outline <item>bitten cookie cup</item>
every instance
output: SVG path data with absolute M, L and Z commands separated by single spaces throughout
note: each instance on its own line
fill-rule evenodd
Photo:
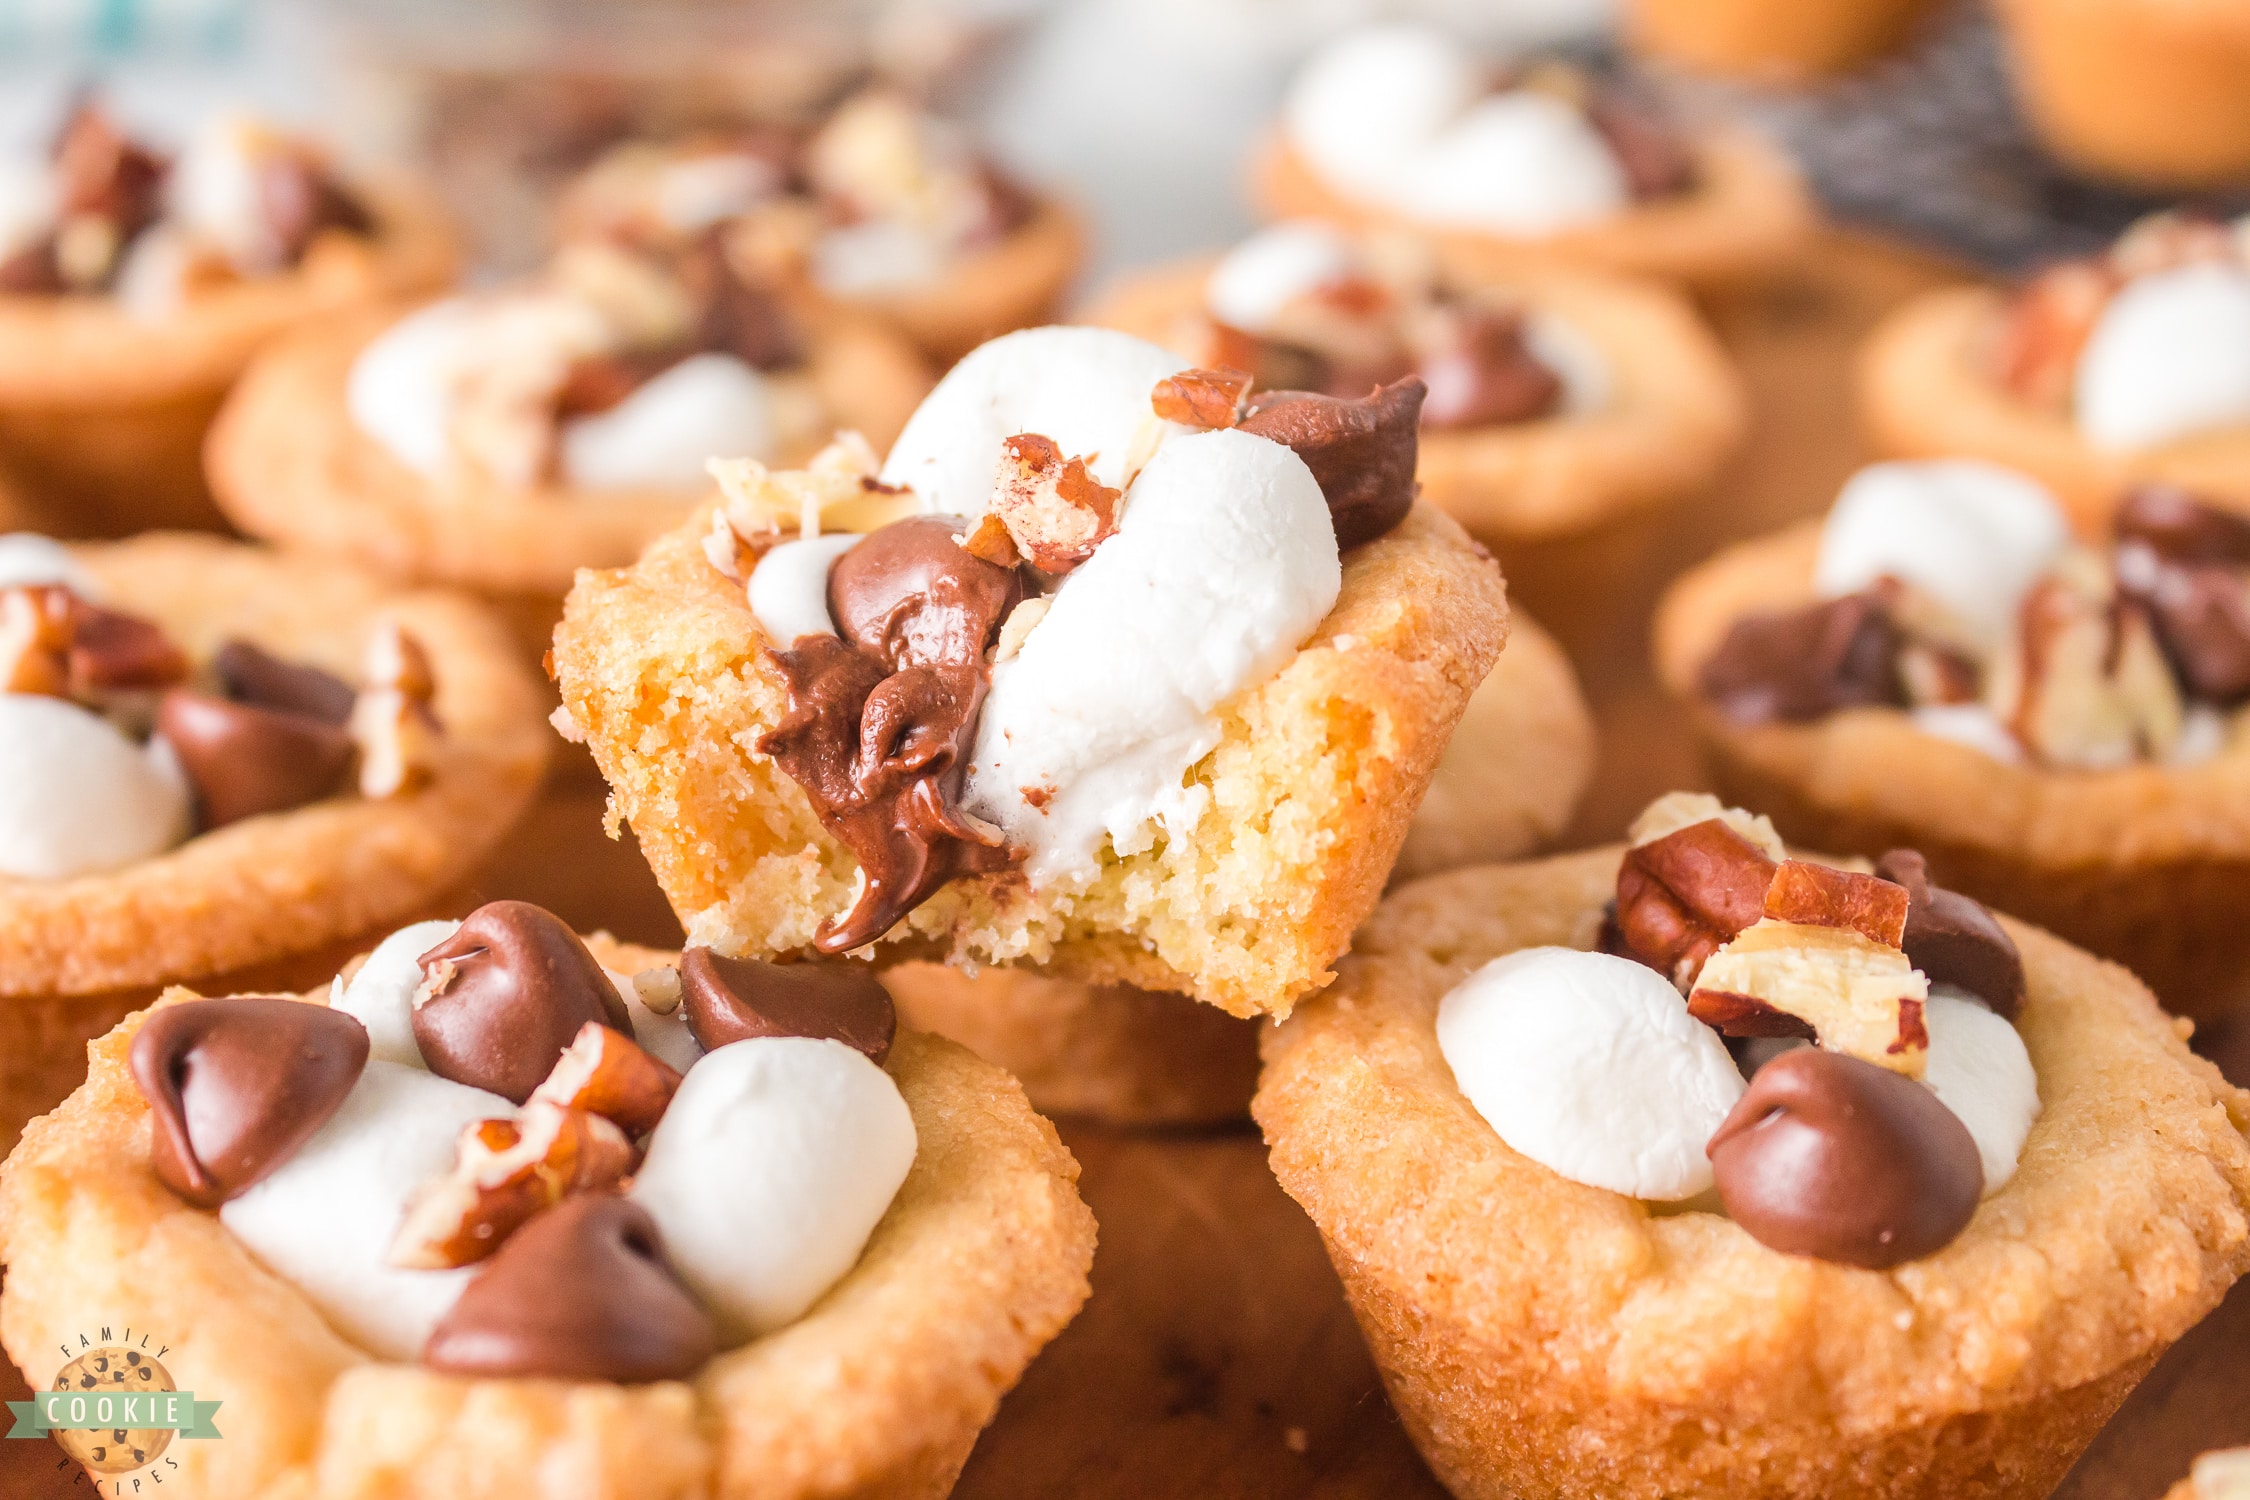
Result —
M 690 1377 L 642 1383 L 463 1375 L 377 1359 L 338 1334 L 296 1286 L 262 1265 L 215 1215 L 186 1205 L 151 1170 L 151 1113 L 127 1068 L 134 1034 L 150 1017 L 132 1017 L 94 1045 L 89 1080 L 54 1114 L 35 1124 L 0 1175 L 0 1252 L 7 1264 L 0 1325 L 10 1355 L 43 1385 L 82 1325 L 162 1330 L 167 1367 L 181 1386 L 225 1403 L 224 1441 L 173 1444 L 166 1489 L 215 1499 L 256 1494 L 482 1497 L 598 1494 L 620 1497 L 944 1496 L 1004 1393 L 1086 1298 L 1095 1225 L 1075 1192 L 1076 1164 L 1007 1074 L 934 1037 L 900 1033 L 886 1064 L 919 1142 L 910 1171 L 854 1263 L 801 1318 L 707 1359 Z M 658 957 L 595 941 L 602 961 L 627 967 Z M 195 998 L 175 991 L 151 1017 Z
M 206 452 L 212 487 L 229 518 L 246 532 L 290 547 L 348 557 L 395 578 L 469 587 L 501 607 L 534 657 L 542 652 L 576 569 L 627 563 L 654 537 L 679 525 L 707 497 L 705 488 L 638 487 L 589 491 L 544 481 L 521 489 L 473 475 L 435 481 L 409 468 L 354 421 L 346 395 L 355 361 L 369 342 L 399 320 L 396 307 L 309 330 L 276 346 L 251 368 L 213 427 Z M 821 441 L 832 427 L 858 430 L 880 447 L 890 441 L 929 387 L 930 375 L 918 355 L 894 334 L 865 318 L 845 317 L 824 322 L 809 342 L 807 375 L 825 413 Z
M 85 1045 L 171 982 L 201 980 L 270 988 L 333 972 L 340 946 L 426 907 L 468 877 L 530 799 L 551 745 L 535 683 L 499 624 L 487 610 L 450 593 L 401 591 L 354 569 L 196 536 L 157 535 L 75 549 L 76 562 L 101 586 L 104 602 L 157 623 L 195 661 L 207 660 L 223 642 L 245 639 L 290 662 L 318 667 L 356 683 L 370 638 L 383 621 L 397 621 L 429 657 L 442 732 L 428 742 L 425 785 L 372 799 L 353 791 L 224 824 L 146 858 L 105 871 L 54 879 L 0 878 L 0 1137 L 11 1142 L 25 1119 L 56 1104 L 85 1074 Z
M 1617 849 L 1431 877 L 1395 893 L 1363 930 L 1336 984 L 1268 1035 L 1256 1109 L 1278 1178 L 1318 1225 L 1402 1420 L 1439 1477 L 1457 1496 L 2045 1496 L 2163 1348 L 2212 1308 L 2250 1261 L 2250 1097 L 2222 1083 L 2129 976 L 2025 925 L 2006 922 L 2030 981 L 2017 1028 L 2037 1072 L 2040 1107 L 2015 1172 L 1944 1249 L 1881 1273 L 1765 1249 L 1739 1223 L 1689 1204 L 1674 1212 L 1568 1179 L 1509 1148 L 1457 1087 L 1435 1030 L 1440 1000 L 1487 961 L 1530 947 L 1594 948 L 1620 868 Z
M 377 223 L 372 237 L 329 235 L 313 242 L 298 265 L 275 274 L 196 290 L 159 318 L 138 315 L 107 295 L 0 295 L 0 457 L 47 518 L 65 519 L 86 534 L 122 534 L 153 527 L 220 524 L 202 473 L 202 450 L 206 432 L 228 391 L 259 351 L 293 328 L 395 298 L 426 293 L 446 284 L 454 274 L 457 251 L 450 229 L 432 202 L 419 191 L 402 185 L 354 184 Z

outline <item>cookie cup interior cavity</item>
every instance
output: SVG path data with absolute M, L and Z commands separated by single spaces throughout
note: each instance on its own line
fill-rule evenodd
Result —
M 74 549 L 110 605 L 155 620 L 198 661 L 233 636 L 357 683 L 364 644 L 378 621 L 395 617 L 425 646 L 433 663 L 442 733 L 432 783 L 417 791 L 375 801 L 348 792 L 307 806 L 238 821 L 121 869 L 60 880 L 0 877 L 0 1129 L 10 1141 L 25 1118 L 55 1104 L 84 1074 L 84 1043 L 168 984 L 223 975 L 266 984 L 299 982 L 296 959 L 334 964 L 333 947 L 418 914 L 470 876 L 531 798 L 552 743 L 536 684 L 492 612 L 455 593 L 399 590 L 357 569 L 200 536 L 156 534 Z
M 1030 217 L 997 241 L 962 253 L 933 281 L 887 292 L 858 294 L 838 300 L 891 323 L 942 368 L 994 336 L 1049 321 L 1082 266 L 1086 233 L 1076 213 L 1058 200 L 1041 195 Z
M 2001 761 L 1922 731 L 1899 709 L 1855 709 L 1807 723 L 1737 724 L 1703 703 L 1695 691 L 1698 671 L 1736 618 L 1810 603 L 1819 525 L 1805 524 L 1728 549 L 1675 582 L 1658 609 L 1654 645 L 1658 673 L 1670 693 L 1688 706 L 1711 773 L 1727 798 L 1770 815 L 1787 838 L 1815 847 L 1873 856 L 1891 847 L 1914 846 L 1927 854 L 1933 879 L 2048 928 L 2135 971 L 2175 1012 L 2211 1016 L 2250 1001 L 2250 940 L 2241 917 L 2250 906 L 2250 739 L 2236 715 L 2220 753 L 2197 765 L 2178 767 L 2144 763 L 2108 770 L 2055 769 Z
M 1640 203 L 1600 222 L 1530 239 L 1416 221 L 1386 206 L 1351 199 L 1322 179 L 1282 135 L 1271 136 L 1253 161 L 1251 188 L 1256 206 L 1268 219 L 1321 218 L 1357 225 L 1414 229 L 1434 244 L 1447 271 L 1466 282 L 1502 278 L 1527 264 L 1583 265 L 1709 287 L 1757 280 L 1782 267 L 1803 248 L 1816 222 L 1816 211 L 1793 164 L 1782 150 L 1743 128 L 1723 128 L 1700 135 L 1694 146 L 1700 181 L 1686 193 Z
M 1508 627 L 1504 583 L 1489 557 L 1435 509 L 1420 504 L 1395 531 L 1346 555 L 1339 602 L 1280 673 L 1220 705 L 1221 743 L 1190 772 L 1212 795 L 1187 833 L 1123 860 L 1105 852 L 1095 880 L 1078 894 L 1034 891 L 1018 872 L 953 881 L 913 912 L 882 941 L 880 957 L 1035 965 L 1054 977 L 1190 993 L 1238 1015 L 1280 1011 L 1319 985 L 1380 892 L 1414 810 L 1470 694 L 1497 657 Z M 627 820 L 691 940 L 740 956 L 804 951 L 821 923 L 852 905 L 858 866 L 824 829 L 799 787 L 754 745 L 782 719 L 788 695 L 741 588 L 705 561 L 702 518 L 658 540 L 632 569 L 581 573 L 556 634 L 555 661 L 564 700 L 610 785 L 613 814 Z
M 1317 1224 L 1407 1429 L 1446 1487 L 1468 1500 L 1535 1494 L 1571 1497 L 2044 1497 L 2162 1349 L 2211 1309 L 2250 1261 L 2250 1099 L 2196 1057 L 2130 976 L 2023 924 L 2008 924 L 2025 957 L 2030 987 L 2020 1026 L 2044 1101 L 2016 1174 L 1943 1252 L 1883 1274 L 1778 1254 L 1713 1212 L 1666 1211 L 1568 1180 L 1508 1148 L 1457 1089 L 1434 1032 L 1439 999 L 1483 962 L 1526 946 L 1592 947 L 1620 858 L 1615 847 L 1539 862 L 1454 872 L 1402 888 L 1365 927 L 1336 984 L 1268 1035 L 1256 1111 L 1279 1179 Z
M 2085 440 L 2068 411 L 2035 406 L 2015 396 L 1986 373 L 1985 354 L 2005 312 L 2004 294 L 1985 288 L 1958 288 L 1927 293 L 1894 312 L 1871 335 L 1858 363 L 1858 403 L 1862 426 L 1877 450 L 1901 458 L 1977 457 L 2020 470 L 2045 483 L 2064 504 L 2081 533 L 2104 535 L 2116 505 L 2135 484 L 2165 481 L 2232 509 L 2250 511 L 2250 427 L 2214 430 L 2131 451 L 2103 450 Z
M 910 1108 L 920 1144 L 913 1168 L 856 1265 L 799 1322 L 717 1356 L 691 1379 L 634 1386 L 532 1379 L 472 1379 L 374 1359 L 333 1332 L 299 1291 L 263 1267 L 216 1218 L 177 1200 L 149 1169 L 150 1115 L 126 1068 L 136 1016 L 94 1044 L 89 1080 L 55 1113 L 36 1123 L 0 1174 L 0 1340 L 37 1386 L 48 1382 L 80 1325 L 147 1328 L 173 1347 L 163 1360 L 181 1388 L 226 1401 L 225 1441 L 174 1444 L 179 1494 L 221 1500 L 250 1495 L 391 1496 L 451 1500 L 599 1494 L 617 1500 L 788 1500 L 793 1497 L 945 1496 L 1001 1396 L 1086 1299 L 1096 1226 L 1076 1192 L 1077 1164 L 1007 1074 L 940 1039 L 902 1031 L 886 1066 Z M 626 969 L 661 957 L 595 942 L 597 956 Z
M 226 392 L 258 351 L 289 329 L 378 301 L 433 291 L 452 279 L 458 254 L 450 228 L 433 202 L 416 190 L 385 184 L 363 190 L 381 226 L 372 241 L 333 234 L 317 241 L 294 270 L 199 292 L 161 319 L 135 316 L 110 297 L 0 295 L 0 456 L 35 498 L 82 534 L 121 534 L 156 526 L 219 523 L 202 477 L 201 441 Z

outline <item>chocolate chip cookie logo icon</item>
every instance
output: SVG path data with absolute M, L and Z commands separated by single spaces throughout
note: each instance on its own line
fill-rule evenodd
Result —
M 166 1454 L 175 1439 L 216 1439 L 222 1435 L 211 1421 L 222 1402 L 196 1400 L 192 1393 L 179 1389 L 160 1358 L 170 1347 L 126 1327 L 118 1337 L 105 1328 L 63 1346 L 67 1360 L 56 1373 L 51 1386 L 28 1401 L 7 1403 L 14 1420 L 7 1437 L 17 1439 L 50 1435 L 64 1452 L 97 1478 L 132 1474 L 158 1464 L 177 1469 L 179 1460 Z M 123 1481 L 111 1493 L 130 1494 L 139 1484 Z

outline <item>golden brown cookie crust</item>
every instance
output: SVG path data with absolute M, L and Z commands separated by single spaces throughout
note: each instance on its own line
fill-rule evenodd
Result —
M 1056 977 L 1190 993 L 1238 1015 L 1281 1012 L 1320 983 L 1379 893 L 1419 798 L 1470 693 L 1496 658 L 1508 628 L 1504 584 L 1488 556 L 1436 510 L 1420 504 L 1396 530 L 1346 556 L 1338 604 L 1277 676 L 1220 706 L 1222 740 L 1198 773 L 1213 793 L 1194 831 L 1157 849 L 1106 864 L 1093 886 L 1071 898 L 1038 895 L 1015 873 L 952 882 L 913 912 L 885 940 L 885 957 L 1033 965 Z M 854 900 L 858 866 L 822 827 L 799 787 L 752 746 L 782 718 L 787 694 L 742 589 L 704 559 L 700 519 L 658 540 L 632 569 L 581 573 L 556 634 L 555 663 L 565 702 L 611 786 L 613 814 L 629 822 L 691 940 L 737 955 L 800 951 Z
M 155 534 L 120 543 L 84 546 L 77 554 L 116 607 L 156 620 L 198 660 L 235 635 L 357 682 L 366 637 L 379 619 L 396 618 L 424 644 L 435 666 L 437 711 L 446 727 L 434 781 L 423 790 L 376 801 L 350 795 L 229 825 L 121 870 L 51 882 L 0 877 L 0 998 L 87 994 L 205 976 L 273 960 L 367 932 L 418 908 L 469 875 L 531 797 L 552 742 L 535 685 L 489 612 L 454 594 L 396 589 L 344 565 L 294 558 L 210 537 Z
M 1084 261 L 1085 231 L 1076 213 L 1056 199 L 1040 197 L 1030 218 L 997 242 L 961 255 L 930 285 L 838 299 L 849 306 L 889 321 L 943 369 L 978 345 L 1001 334 L 1049 321 Z
M 1676 581 L 1659 606 L 1653 642 L 1659 676 L 1670 693 L 1688 707 L 1716 778 L 1729 797 L 1773 817 L 1786 835 L 1811 845 L 1867 855 L 1910 844 L 1928 855 L 1934 877 L 2005 909 L 2016 910 L 2132 968 L 2177 1011 L 2207 1015 L 2231 1008 L 2245 996 L 2241 914 L 2250 898 L 2250 738 L 2231 728 L 2227 747 L 2210 761 L 2182 768 L 2141 763 L 2102 772 L 2006 763 L 1922 732 L 1898 709 L 1855 709 L 1807 724 L 1736 725 L 1701 703 L 1695 675 L 1734 619 L 1751 611 L 1784 609 L 1811 601 L 1817 521 L 1728 549 Z
M 1691 69 L 1770 82 L 1800 80 L 1847 69 L 1896 48 L 1930 7 L 1929 0 L 1713 0 L 1633 0 L 1627 9 L 1627 31 L 1635 48 Z
M 1529 305 L 1563 322 L 1601 349 L 1613 387 L 1600 411 L 1483 428 L 1423 431 L 1417 473 L 1427 498 L 1493 547 L 1572 535 L 1682 498 L 1707 484 L 1739 444 L 1749 424 L 1746 393 L 1728 355 L 1686 299 L 1668 288 L 1586 270 L 1524 264 L 1478 280 L 1479 293 L 1511 306 Z M 1172 347 L 1196 347 L 1207 325 L 1202 290 L 1215 260 L 1208 258 L 1129 276 L 1096 304 L 1088 319 Z
M 2038 1072 L 2043 1108 L 2012 1181 L 1985 1201 L 1962 1236 L 1940 1253 L 1884 1274 L 1776 1254 L 1715 1213 L 1667 1212 L 1565 1179 L 1508 1149 L 1457 1089 L 1433 1034 L 1438 1000 L 1479 964 L 1527 945 L 1592 946 L 1621 852 L 1615 847 L 1530 863 L 1456 872 L 1404 887 L 1366 925 L 1336 984 L 1268 1036 L 1256 1111 L 1281 1181 L 1319 1226 L 1405 1423 L 1441 1479 L 1461 1497 L 1517 1496 L 2044 1497 L 2159 1352 L 2212 1308 L 2250 1260 L 2250 1095 L 2226 1085 L 2128 975 L 2023 924 L 2003 919 L 2024 955 L 2030 987 L 2019 1028 Z
M 2237 510 L 2250 510 L 2250 429 L 2213 430 L 2133 452 L 2104 450 L 2086 441 L 2066 411 L 2038 407 L 2020 399 L 1991 379 L 1983 357 L 2005 309 L 2005 294 L 1988 288 L 1963 287 L 1927 293 L 1896 310 L 1872 333 L 1858 363 L 1859 407 L 1863 428 L 1878 451 L 1904 458 L 1977 457 L 2020 470 L 2045 483 L 2064 504 L 2078 530 L 2092 537 L 2105 534 L 2116 505 L 2135 484 L 2164 481 Z
M 559 598 L 578 568 L 627 564 L 650 539 L 680 524 L 704 499 L 699 493 L 656 489 L 585 492 L 554 486 L 519 491 L 488 483 L 437 484 L 408 469 L 352 421 L 345 401 L 350 369 L 360 350 L 402 314 L 396 306 L 306 331 L 275 346 L 252 366 L 218 418 L 205 449 L 209 477 L 222 508 L 244 531 L 281 544 L 355 558 L 398 578 L 456 584 L 494 593 Z M 858 428 L 882 452 L 929 388 L 931 376 L 920 357 L 889 331 L 857 316 L 828 319 L 813 341 L 809 375 L 838 428 Z
M 856 1266 L 797 1323 L 712 1360 L 693 1380 L 633 1387 L 540 1380 L 472 1380 L 374 1360 L 335 1334 L 297 1290 L 261 1266 L 216 1218 L 176 1200 L 150 1171 L 148 1111 L 125 1066 L 136 1017 L 94 1044 L 89 1081 L 55 1113 L 36 1123 L 0 1174 L 0 1341 L 38 1384 L 52 1377 L 60 1345 L 83 1328 L 130 1323 L 173 1345 L 164 1362 L 182 1386 L 225 1402 L 224 1441 L 174 1444 L 182 1468 L 168 1478 L 187 1496 L 387 1496 L 463 1500 L 571 1493 L 639 1500 L 943 1497 L 1005 1390 L 1086 1299 L 1096 1226 L 1076 1192 L 1077 1164 L 1007 1075 L 938 1038 L 902 1032 L 887 1064 L 911 1110 L 920 1143 L 913 1168 Z
M 1701 183 L 1685 195 L 1635 205 L 1610 219 L 1537 239 L 1516 239 L 1415 223 L 1386 208 L 1363 204 L 1340 194 L 1317 175 L 1287 141 L 1276 135 L 1262 147 L 1252 167 L 1252 197 L 1267 218 L 1313 217 L 1368 226 L 1412 228 L 1430 238 L 1448 272 L 1468 283 L 1504 278 L 1527 264 L 1576 264 L 1702 286 L 1718 286 L 1761 278 L 1784 266 L 1803 249 L 1818 219 L 1793 164 L 1781 150 L 1745 129 L 1721 129 L 1700 139 L 1696 151 Z

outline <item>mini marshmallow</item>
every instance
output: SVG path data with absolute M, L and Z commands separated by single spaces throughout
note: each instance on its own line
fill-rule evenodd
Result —
M 1556 946 L 1510 953 L 1483 966 L 1444 997 L 1435 1020 L 1439 1046 L 1463 1094 L 1508 1146 L 1571 1180 L 1650 1201 L 1683 1201 L 1711 1188 L 1714 1177 L 1704 1146 L 1745 1090 L 1745 1082 L 1715 1032 L 1691 1018 L 1679 992 L 1652 970 L 1628 960 Z
M 1484 71 L 1476 59 L 1439 29 L 1420 23 L 1374 25 L 1347 32 L 1318 50 L 1293 80 L 1283 107 L 1283 127 L 1293 146 L 1319 174 L 1357 196 L 1387 199 L 1394 191 L 1399 170 L 1485 92 Z
M 1588 416 L 1609 406 L 1614 384 L 1610 361 L 1599 344 L 1570 323 L 1537 309 L 1529 309 L 1524 318 L 1524 341 L 1531 354 L 1559 378 L 1563 388 L 1562 411 L 1568 416 Z
M 663 164 L 653 189 L 657 215 L 667 227 L 681 234 L 692 234 L 739 215 L 776 193 L 782 186 L 781 176 L 771 161 L 747 152 L 721 151 L 700 153 Z
M 1324 495 L 1303 461 L 1290 449 L 1237 429 L 1177 437 L 1161 448 L 1128 494 L 1120 529 L 1062 581 L 1044 617 L 1016 656 L 995 666 L 968 778 L 967 805 L 1031 850 L 1024 869 L 1035 885 L 1093 875 L 1105 836 L 1119 856 L 1149 847 L 1159 824 L 1178 836 L 1193 824 L 1209 791 L 1182 783 L 1185 774 L 1221 737 L 1213 709 L 1279 670 L 1333 606 L 1340 588 L 1340 564 Z
M 2058 504 L 2043 486 L 2016 471 L 1973 460 L 1880 463 L 1860 469 L 1844 485 L 1822 528 L 1814 584 L 1824 598 L 1856 593 L 1887 574 L 1922 589 L 1988 643 L 1997 644 L 2010 637 L 2023 594 L 2069 545 L 2069 527 Z
M 771 392 L 760 374 L 735 356 L 707 352 L 685 359 L 646 382 L 608 411 L 568 421 L 560 432 L 561 473 L 570 484 L 592 490 L 655 486 L 699 491 L 709 485 L 705 464 L 717 452 L 765 460 L 774 456 L 776 420 Z
M 1358 258 L 1350 238 L 1335 226 L 1315 220 L 1293 220 L 1269 226 L 1237 244 L 1212 269 L 1204 285 L 1205 308 L 1221 323 L 1253 333 L 1264 333 L 1288 303 L 1360 274 Z
M 0 259 L 4 259 L 40 240 L 53 226 L 59 205 L 55 175 L 46 163 L 20 155 L 0 156 Z
M 684 1005 L 665 1015 L 650 1010 L 642 1000 L 630 976 L 604 968 L 627 1008 L 634 1040 L 642 1049 L 684 1075 L 704 1055 L 688 1026 Z
M 1622 168 L 1599 132 L 1570 104 L 1547 93 L 1519 90 L 1485 98 L 1405 163 L 1388 196 L 1407 211 L 1429 221 L 1505 235 L 1541 236 L 1608 217 L 1629 205 L 1631 193 Z
M 1184 431 L 1155 417 L 1150 398 L 1156 383 L 1188 367 L 1189 362 L 1154 344 L 1116 331 L 1078 327 L 1044 327 L 1012 333 L 987 342 L 961 360 L 922 402 L 897 439 L 881 472 L 883 482 L 913 488 L 925 510 L 976 519 L 985 513 L 999 467 L 1002 442 L 1014 435 L 1033 432 L 1054 440 L 1067 457 L 1085 457 L 1091 477 L 1110 488 L 1124 487 L 1129 467 L 1144 463 L 1170 431 Z
M 283 258 L 264 205 L 264 168 L 259 159 L 261 127 L 236 115 L 210 120 L 193 135 L 165 180 L 165 196 L 169 217 L 191 236 L 219 250 L 233 266 L 247 273 L 274 270 Z
M 0 589 L 36 585 L 63 585 L 84 599 L 100 598 L 98 585 L 63 543 L 35 532 L 16 532 L 0 535 Z
M 406 316 L 367 344 L 354 361 L 347 382 L 347 409 L 355 425 L 411 470 L 434 479 L 449 467 L 453 374 L 471 345 L 478 318 L 474 301 L 456 296 L 433 304 Z
M 2041 1109 L 2036 1073 L 2017 1028 L 1968 993 L 1952 985 L 1940 984 L 1932 986 L 1923 1016 L 1930 1038 L 1924 1082 L 1968 1128 L 1980 1154 L 1987 1197 L 2014 1176 L 2025 1140 Z
M 786 648 L 802 635 L 837 635 L 828 602 L 828 579 L 836 562 L 863 538 L 859 534 L 831 533 L 808 539 L 782 543 L 765 552 L 754 567 L 747 585 L 747 601 L 762 628 L 776 646 Z
M 1989 708 L 1981 703 L 1920 705 L 1910 711 L 1911 720 L 1923 733 L 1976 750 L 1992 759 L 2008 764 L 2020 764 L 2024 758 L 2022 745 Z
M 2080 356 L 2075 381 L 2075 415 L 2081 431 L 2095 446 L 2128 450 L 2163 443 L 2206 430 L 2250 424 L 2250 268 L 2208 262 L 2140 277 L 2127 284 L 2105 307 Z
M 2200 765 L 2216 757 L 2225 749 L 2231 733 L 2229 715 L 2211 704 L 2193 701 L 2184 708 L 2180 731 L 2166 763 L 2176 766 Z
M 923 225 L 898 218 L 875 218 L 825 231 L 813 245 L 812 274 L 819 287 L 840 296 L 869 295 L 929 284 L 944 272 L 949 249 L 936 233 Z
M 423 1184 L 451 1170 L 458 1134 L 474 1120 L 512 1118 L 513 1106 L 501 1097 L 395 1063 L 370 1060 L 343 1104 L 287 1162 L 220 1210 L 221 1221 L 262 1263 L 303 1292 L 341 1334 L 381 1358 L 411 1362 L 474 1274 L 474 1270 L 405 1270 L 388 1265 L 388 1253 L 408 1200 Z
M 740 1040 L 710 1052 L 690 1070 L 653 1135 L 629 1195 L 655 1218 L 672 1265 L 734 1341 L 770 1331 L 795 1321 L 852 1267 L 913 1165 L 918 1143 L 911 1114 L 890 1076 L 861 1053 L 834 1040 L 793 1037 Z
M 373 949 L 347 984 L 340 975 L 331 985 L 330 1007 L 356 1017 L 369 1032 L 371 1059 L 416 1068 L 426 1067 L 412 1028 L 412 997 L 425 978 L 418 958 L 450 937 L 460 924 L 451 920 L 432 920 L 412 924 L 389 935 Z
M 159 854 L 186 839 L 191 831 L 191 792 L 177 761 L 160 738 L 145 747 L 126 737 L 102 717 L 62 699 L 30 694 L 0 694 L 0 874 L 39 879 L 65 879 L 117 868 Z

